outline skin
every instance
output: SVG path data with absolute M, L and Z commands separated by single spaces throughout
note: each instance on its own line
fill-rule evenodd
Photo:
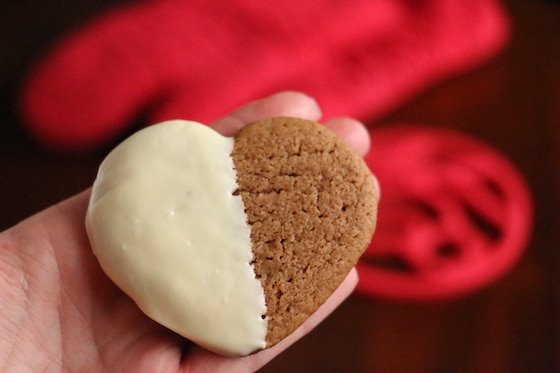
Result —
M 78 372 L 186 372 L 191 373 L 214 372 L 252 372 L 263 366 L 311 330 L 334 310 L 353 290 L 357 282 L 355 268 L 323 306 L 292 334 L 276 346 L 245 357 L 233 358 L 220 356 L 198 347 L 155 323 L 141 313 L 134 303 L 104 275 L 91 251 L 84 227 L 84 220 L 90 194 L 88 190 L 55 205 L 23 221 L 0 235 L 0 371 L 37 372 L 63 371 Z M 320 108 L 312 98 L 297 92 L 284 92 L 248 104 L 229 115 L 211 124 L 219 132 L 229 136 L 248 122 L 271 116 L 295 116 L 318 121 L 321 116 Z M 369 148 L 369 136 L 361 123 L 349 118 L 336 118 L 323 123 L 349 142 L 363 156 Z

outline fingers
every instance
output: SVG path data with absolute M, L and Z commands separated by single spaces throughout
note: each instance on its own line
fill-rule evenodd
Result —
M 232 136 L 245 125 L 251 122 L 269 117 L 288 116 L 318 121 L 321 116 L 321 110 L 317 103 L 313 98 L 301 93 L 288 91 L 275 94 L 266 98 L 250 103 L 229 115 L 210 124 L 211 127 L 225 136 Z M 323 124 L 347 141 L 355 150 L 359 154 L 363 156 L 368 152 L 370 144 L 370 140 L 368 131 L 362 123 L 354 119 L 343 117 L 328 120 Z
M 226 373 L 251 372 L 256 371 L 312 330 L 338 307 L 352 292 L 356 286 L 358 281 L 357 271 L 354 267 L 345 279 L 325 303 L 298 328 L 290 335 L 274 346 L 251 355 L 239 358 L 232 358 L 220 356 L 195 346 L 195 348 L 185 361 L 187 367 L 183 367 L 186 371 Z
M 287 116 L 296 117 L 317 121 L 321 116 L 321 111 L 318 105 L 314 99 L 304 94 L 296 92 L 281 92 L 268 97 L 248 104 L 235 111 L 231 114 L 209 125 L 225 136 L 232 136 L 241 128 L 248 123 L 269 117 Z
M 360 122 L 351 118 L 341 117 L 343 118 L 334 118 L 325 122 L 323 124 L 348 142 L 359 155 L 365 156 L 369 150 L 370 146 L 370 136 L 365 126 Z

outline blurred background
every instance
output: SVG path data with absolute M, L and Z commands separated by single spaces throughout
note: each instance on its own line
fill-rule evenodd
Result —
M 458 298 L 429 302 L 405 302 L 355 294 L 315 330 L 262 370 L 269 373 L 280 372 L 547 372 L 560 371 L 560 280 L 560 229 L 560 42 L 560 3 L 552 1 L 522 0 L 504 0 L 503 4 L 511 23 L 510 41 L 494 58 L 480 66 L 437 83 L 373 120 L 371 125 L 390 123 L 425 123 L 444 128 L 456 129 L 486 142 L 506 155 L 519 169 L 529 184 L 535 204 L 535 218 L 533 235 L 521 260 L 505 276 L 484 289 Z M 5 0 L 0 5 L 0 228 L 4 230 L 30 215 L 90 186 L 100 162 L 111 144 L 86 153 L 67 153 L 45 148 L 30 137 L 24 128 L 18 108 L 18 97 L 23 79 L 42 56 L 65 34 L 114 5 L 127 2 L 112 0 L 86 0 L 78 2 L 67 0 Z

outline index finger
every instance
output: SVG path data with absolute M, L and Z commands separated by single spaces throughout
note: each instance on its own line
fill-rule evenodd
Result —
M 210 124 L 215 130 L 225 136 L 232 136 L 245 125 L 258 120 L 267 118 L 284 116 L 289 117 L 294 117 L 316 121 L 321 118 L 321 109 L 314 99 L 302 93 L 296 92 L 288 91 L 275 94 L 271 96 L 250 103 L 242 107 L 230 114 Z M 363 156 L 368 152 L 370 144 L 369 133 L 363 124 L 357 120 L 345 117 L 340 117 L 327 120 L 324 124 L 331 130 L 336 133 L 348 143 L 359 155 Z
M 295 117 L 317 121 L 321 116 L 321 111 L 316 101 L 312 98 L 302 93 L 289 91 L 275 94 L 271 96 L 250 103 L 238 109 L 232 113 L 210 124 L 210 126 L 220 133 L 225 136 L 232 136 L 246 124 L 265 118 L 282 116 Z

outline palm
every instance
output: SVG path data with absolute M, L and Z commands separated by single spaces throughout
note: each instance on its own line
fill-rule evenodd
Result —
M 31 355 L 3 355 L 6 364 L 26 364 L 33 371 L 66 367 L 73 371 L 100 371 L 108 367 L 118 370 L 125 368 L 135 371 L 138 364 L 151 371 L 172 371 L 173 364 L 177 370 L 181 359 L 179 338 L 145 318 L 131 300 L 115 287 L 101 271 L 89 247 L 82 220 L 87 207 L 88 192 L 86 192 L 47 210 L 35 216 L 2 235 L 2 246 L 16 245 L 19 250 L 10 257 L 2 258 L 8 267 L 6 273 L 19 277 L 6 279 L 13 286 L 1 288 L 10 290 L 5 307 L 8 312 L 19 312 L 24 308 L 28 313 L 13 332 L 17 337 L 16 342 L 22 346 L 5 347 L 1 351 L 17 351 L 21 347 L 35 352 Z M 10 329 L 12 321 L 4 317 L 0 322 L 11 323 L 2 327 Z M 159 359 L 168 365 L 156 368 Z M 14 288 L 22 280 L 25 286 Z
M 296 332 L 276 346 L 245 358 L 224 358 L 191 345 L 184 339 L 158 325 L 143 315 L 130 298 L 123 293 L 104 275 L 91 251 L 84 227 L 84 219 L 89 197 L 88 190 L 30 218 L 0 235 L 0 351 L 0 371 L 21 371 L 24 367 L 31 371 L 100 371 L 167 372 L 182 371 L 197 372 L 212 371 L 244 372 L 254 370 L 263 365 L 304 334 L 326 316 L 351 292 L 356 280 L 354 271 L 330 300 Z M 292 93 L 272 97 L 242 108 L 235 113 L 215 123 L 215 127 L 224 132 L 233 131 L 235 126 L 267 116 L 280 115 L 296 115 L 318 120 L 318 109 L 300 96 Z M 343 120 L 331 124 L 351 138 L 357 134 L 348 132 Z M 362 153 L 367 146 L 355 143 Z

